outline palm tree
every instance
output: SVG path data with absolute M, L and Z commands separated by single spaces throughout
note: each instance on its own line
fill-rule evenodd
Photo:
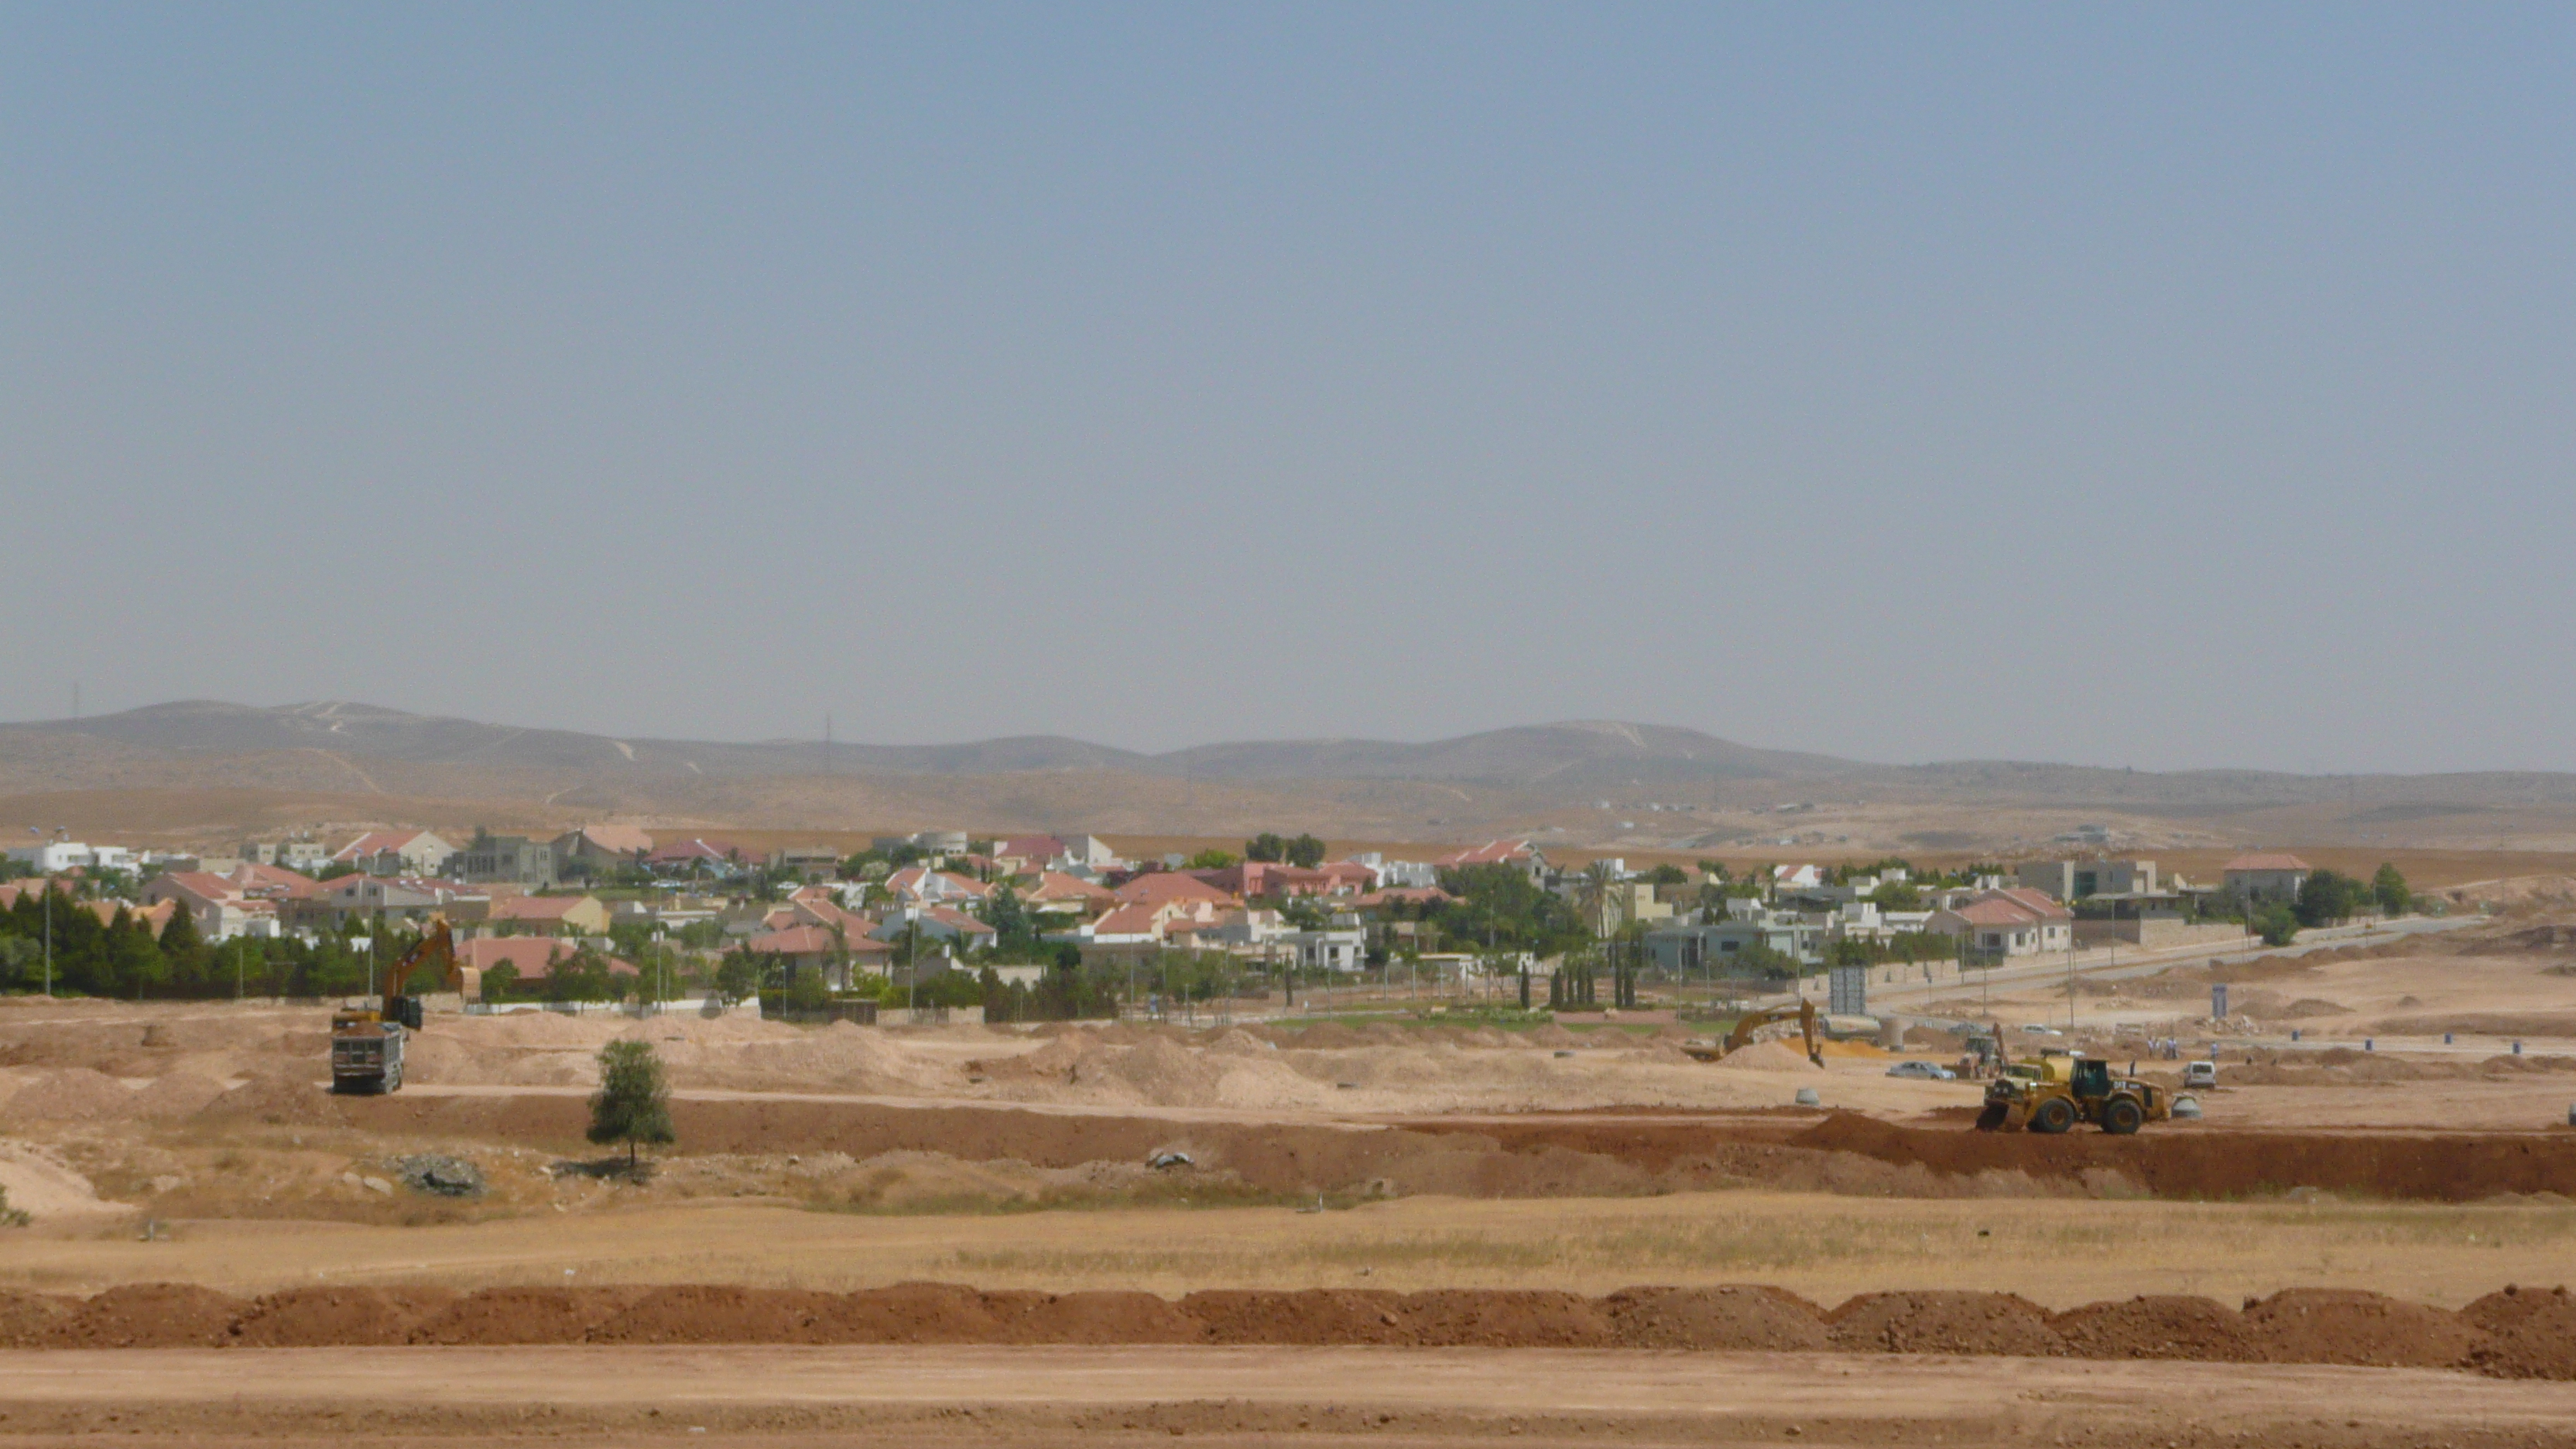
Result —
M 1633 911 L 1633 899 L 1624 889 L 1618 871 L 1606 860 L 1596 860 L 1585 867 L 1576 884 L 1576 902 L 1587 927 L 1596 938 L 1605 938 L 1615 934 Z M 1613 923 L 1614 912 L 1619 920 Z

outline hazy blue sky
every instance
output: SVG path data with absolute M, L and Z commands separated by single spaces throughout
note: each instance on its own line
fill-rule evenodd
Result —
M 200 695 L 268 704 L 333 696 L 518 723 L 733 739 L 796 733 L 913 742 L 1052 730 L 1140 748 L 1276 735 L 1433 736 L 1576 716 L 1679 723 L 1753 742 L 1901 761 L 1978 756 L 2334 770 L 2576 766 L 2576 8 L 2563 6 L 1509 7 L 0 6 L 0 508 L 10 546 L 0 718 L 59 716 Z

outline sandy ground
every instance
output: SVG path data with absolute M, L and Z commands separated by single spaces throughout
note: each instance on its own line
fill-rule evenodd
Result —
M 1003 1445 L 1188 1439 L 1241 1445 L 1367 1439 L 1392 1443 L 1689 1443 L 2226 1445 L 2576 1444 L 2576 1384 L 2485 1381 L 2443 1371 L 1668 1352 L 1283 1348 L 765 1348 L 152 1350 L 0 1354 L 0 1439 L 26 1443 L 110 1431 L 125 1439 L 348 1445 L 369 1432 L 409 1442 L 574 1437 L 595 1441 L 754 1445 L 948 1441 Z
M 75 1237 L 0 1236 L 0 1286 L 82 1294 L 129 1281 L 186 1281 L 244 1295 L 310 1285 L 424 1283 L 465 1289 L 509 1285 L 706 1282 L 843 1290 L 925 1279 L 1047 1291 L 1135 1287 L 1171 1296 L 1206 1287 L 1544 1287 L 1598 1294 L 1637 1284 L 1774 1283 L 1825 1304 L 1877 1289 L 1957 1288 L 2015 1292 L 2054 1309 L 2141 1292 L 2191 1293 L 2233 1300 L 2293 1286 L 2357 1286 L 2451 1308 L 2511 1282 L 2550 1286 L 2576 1277 L 2576 1211 L 2565 1207 L 2310 1202 L 2263 1205 L 2071 1200 L 1939 1200 L 1732 1192 L 1631 1199 L 1469 1200 L 1415 1197 L 1319 1214 L 1267 1207 L 1198 1212 L 1150 1208 L 1019 1214 L 873 1215 L 806 1211 L 776 1204 L 710 1203 L 415 1227 L 293 1221 L 181 1221 L 152 1242 L 131 1231 Z
M 0 1002 L 0 1184 L 38 1223 L 0 1233 L 0 1285 L 70 1293 L 165 1280 L 248 1294 L 298 1286 L 718 1283 L 844 1289 L 930 1279 L 1000 1288 L 1559 1288 L 1597 1294 L 1637 1284 L 1773 1283 L 1826 1303 L 1886 1288 L 1999 1289 L 2057 1308 L 2152 1291 L 2243 1298 L 2300 1286 L 2365 1288 L 2450 1308 L 2509 1283 L 2557 1284 L 2576 1261 L 2576 1207 L 2550 1191 L 2458 1204 L 2271 1191 L 2247 1201 L 2140 1200 L 2095 1138 L 2056 1140 L 2069 1161 L 1942 1176 L 1851 1150 L 1779 1146 L 1820 1119 L 1786 1110 L 1798 1088 L 1883 1122 L 1956 1135 L 1976 1086 L 1888 1079 L 1885 1053 L 1838 1045 L 1820 1071 L 1783 1046 L 1711 1068 L 1664 1034 L 1328 1025 L 1308 1030 L 821 1030 L 732 1018 L 436 1018 L 419 1043 L 412 1087 L 396 1098 L 343 1103 L 318 1092 L 325 1014 L 310 1007 Z M 0 1443 L 106 1430 L 185 1441 L 346 1442 L 352 1414 L 392 1438 L 487 1440 L 521 1434 L 748 1444 L 957 1440 L 1010 1444 L 1182 1435 L 1251 1444 L 1362 1432 L 1411 1444 L 1487 1438 L 1735 1442 L 1902 1443 L 2576 1443 L 2570 1389 L 2413 1371 L 1513 1350 L 625 1349 L 0 1353 Z M 2576 936 L 2527 916 L 2389 953 L 2221 967 L 2254 1030 L 2216 1030 L 2223 1082 L 2202 1120 L 2128 1140 L 2141 1159 L 2224 1158 L 2263 1131 L 2305 1134 L 2284 1156 L 2350 1135 L 2356 1156 L 2478 1152 L 2555 1161 L 2576 1072 L 2487 1061 L 2501 1032 L 2576 1051 Z M 617 1034 L 652 1040 L 680 1089 L 684 1141 L 645 1186 L 570 1170 L 597 1046 Z M 2206 1012 L 2208 972 L 2186 969 L 2078 993 L 2077 1018 L 2107 1048 L 2124 1026 Z M 493 1185 L 473 1202 L 430 1201 L 385 1182 L 392 1155 L 431 1147 L 473 1156 Z M 1213 1148 L 1205 1174 L 1155 1174 L 1142 1161 L 1166 1142 Z M 1658 1174 L 1676 1142 L 1707 1152 L 1726 1182 Z M 1313 1177 L 1343 1182 L 1323 1212 L 1291 1209 L 1283 1191 Z M 2399 1133 L 2473 1126 L 2521 1135 L 2407 1143 Z M 2397 1051 L 2316 1053 L 2315 1038 L 2357 1034 Z M 2043 1020 L 2067 1001 L 2033 986 L 2008 1005 Z

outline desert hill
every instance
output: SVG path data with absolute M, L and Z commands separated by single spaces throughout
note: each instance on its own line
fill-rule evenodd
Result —
M 2336 842 L 2447 849 L 2576 848 L 2576 775 L 2502 772 L 2337 778 L 2242 770 L 2151 772 L 2005 760 L 1888 765 L 1747 745 L 1676 727 L 1594 721 L 1515 727 L 1422 743 L 1351 739 L 1231 742 L 1151 754 L 1047 735 L 930 745 L 624 738 L 430 716 L 347 701 L 266 707 L 189 700 L 96 717 L 0 725 L 0 826 L 96 821 L 126 830 L 215 833 L 306 823 L 569 824 L 615 819 L 658 825 L 843 831 L 943 825 L 1219 836 L 1269 827 L 1372 840 L 1463 840 L 1518 833 L 1607 848 L 1717 852 L 1798 847 L 1956 851 L 2035 849 L 2084 824 L 2106 827 L 2125 848 L 2218 849 L 2237 842 Z

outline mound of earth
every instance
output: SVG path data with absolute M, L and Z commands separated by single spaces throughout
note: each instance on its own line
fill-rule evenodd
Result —
M 46 1340 L 48 1346 L 95 1348 L 152 1348 L 205 1347 L 225 1340 L 241 1311 L 241 1303 L 228 1295 L 195 1285 L 148 1283 L 121 1286 L 102 1291 L 53 1326 Z
M 320 1124 L 339 1121 L 338 1105 L 327 1090 L 308 1076 L 301 1078 L 257 1077 L 214 1098 L 196 1115 L 219 1120 L 254 1120 L 271 1124 Z
M 1998 1354 L 2035 1357 L 2063 1353 L 2067 1345 L 2049 1324 L 2047 1311 L 2018 1295 L 1954 1290 L 1862 1294 L 1833 1311 L 1827 1319 L 1833 1344 L 1846 1350 L 1922 1353 Z
M 2072 1356 L 2109 1359 L 2141 1358 L 2225 1362 L 2248 1361 L 2256 1356 L 2247 1328 L 2240 1313 L 2205 1298 L 2174 1295 L 2143 1295 L 2126 1301 L 2089 1304 L 2051 1317 L 2049 1324 Z
M 130 1112 L 147 1119 L 172 1120 L 194 1116 L 227 1092 L 227 1084 L 216 1078 L 191 1071 L 181 1070 L 162 1075 L 132 1094 L 127 1105 Z
M 317 1344 L 377 1346 L 405 1344 L 422 1324 L 452 1307 L 460 1295 L 455 1290 L 433 1287 L 388 1288 L 353 1286 L 290 1289 L 263 1297 L 241 1313 L 227 1331 L 229 1343 L 252 1347 L 279 1347 Z
M 587 1289 L 543 1287 L 493 1288 L 470 1294 L 428 1318 L 411 1336 L 414 1343 L 449 1345 L 579 1343 L 642 1296 L 646 1290 L 625 1288 Z
M 117 1120 L 133 1114 L 135 1092 L 116 1079 L 84 1066 L 46 1071 L 9 1096 L 7 1106 L 11 1116 L 22 1120 L 66 1123 Z
M 2470 1352 L 2470 1364 L 2483 1372 L 2502 1377 L 2576 1379 L 2576 1298 L 2564 1284 L 2549 1290 L 2523 1289 L 2512 1285 L 2477 1299 L 2461 1310 L 2459 1317 L 2487 1333 L 2489 1341 Z
M 2356 1289 L 2289 1289 L 2247 1304 L 2242 1319 L 2259 1357 L 2265 1361 L 2432 1368 L 2466 1363 L 2481 1337 L 2475 1325 L 2462 1316 Z
M 1826 1351 L 1833 1345 L 1820 1308 L 1784 1290 L 1757 1285 L 1708 1288 L 1647 1287 L 1619 1290 L 1601 1301 L 1615 1340 L 1625 1346 L 1664 1349 L 1763 1351 Z
M 908 1283 L 846 1294 L 719 1285 L 491 1288 L 462 1295 L 440 1288 L 297 1288 L 248 1302 L 197 1286 L 140 1283 L 82 1300 L 0 1292 L 0 1348 L 251 1346 L 810 1343 L 815 1344 L 1145 1344 L 1492 1346 L 2058 1356 L 2474 1369 L 2498 1377 L 2576 1379 L 2576 1303 L 2566 1291 L 2504 1289 L 2457 1313 L 2349 1290 L 2290 1289 L 2235 1312 L 2201 1298 L 2146 1297 L 2049 1314 L 2015 1295 L 1955 1291 L 1864 1293 L 1826 1314 L 1793 1295 L 1761 1287 L 1627 1289 L 1598 1299 L 1548 1290 L 1207 1290 L 1174 1302 L 1140 1292 L 983 1291 L 952 1284 Z

